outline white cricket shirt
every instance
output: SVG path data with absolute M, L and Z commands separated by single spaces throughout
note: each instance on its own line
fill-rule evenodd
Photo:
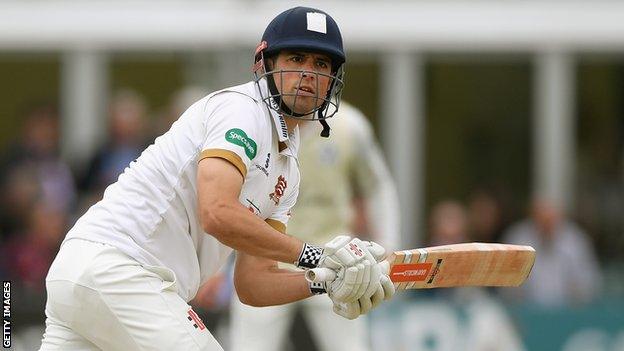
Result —
M 239 200 L 244 206 L 278 230 L 284 232 L 293 205 L 297 199 L 300 176 L 296 157 L 299 140 L 298 128 L 289 136 L 283 117 L 268 109 L 261 99 L 259 89 L 267 90 L 265 81 L 261 81 L 259 85 L 253 82 L 215 92 L 193 104 L 172 126 L 170 130 L 155 140 L 120 176 L 117 182 L 107 188 L 101 201 L 91 207 L 77 222 L 67 235 L 65 241 L 77 238 L 113 245 L 142 264 L 167 267 L 175 272 L 179 295 L 188 302 L 194 297 L 200 285 L 223 265 L 232 250 L 202 230 L 197 207 L 197 176 L 198 162 L 205 157 L 219 157 L 227 160 L 237 167 L 245 179 Z M 287 146 L 280 152 L 280 142 Z

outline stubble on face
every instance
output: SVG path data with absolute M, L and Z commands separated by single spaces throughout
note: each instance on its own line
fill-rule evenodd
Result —
M 330 78 L 331 70 L 331 60 L 325 55 L 313 53 L 284 51 L 269 61 L 270 68 L 276 71 L 273 76 L 277 89 L 281 94 L 283 103 L 296 114 L 307 115 L 323 104 L 332 79 Z

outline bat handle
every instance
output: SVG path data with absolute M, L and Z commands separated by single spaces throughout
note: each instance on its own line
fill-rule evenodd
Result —
M 332 281 L 336 278 L 336 272 L 331 269 L 327 268 L 314 268 L 309 270 L 305 272 L 305 277 L 308 282 L 313 283 L 318 283 Z

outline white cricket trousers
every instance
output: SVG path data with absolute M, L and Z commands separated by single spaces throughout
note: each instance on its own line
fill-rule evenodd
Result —
M 278 351 L 284 349 L 287 334 L 291 327 L 297 307 L 301 307 L 303 314 L 315 343 L 320 350 L 327 351 L 370 351 L 370 338 L 367 332 L 367 321 L 364 315 L 354 320 L 348 320 L 333 313 L 331 300 L 326 296 L 312 296 L 311 298 L 297 302 L 283 305 L 257 308 L 242 304 L 237 297 L 233 297 L 230 312 L 231 351 Z
M 118 350 L 122 351 L 139 350 L 199 350 L 224 351 L 191 308 L 176 292 L 175 274 L 165 267 L 148 267 L 142 265 L 116 248 L 109 245 L 76 239 L 64 243 L 52 265 L 46 279 L 47 294 L 46 315 L 46 329 L 40 350 Z

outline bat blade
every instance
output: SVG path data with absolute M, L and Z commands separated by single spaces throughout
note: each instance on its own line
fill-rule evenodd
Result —
M 395 251 L 386 259 L 390 264 L 390 279 L 394 282 L 397 289 L 420 289 L 450 287 L 477 286 L 518 286 L 525 281 L 531 270 L 535 260 L 535 250 L 529 246 L 483 243 L 466 243 L 409 250 Z

